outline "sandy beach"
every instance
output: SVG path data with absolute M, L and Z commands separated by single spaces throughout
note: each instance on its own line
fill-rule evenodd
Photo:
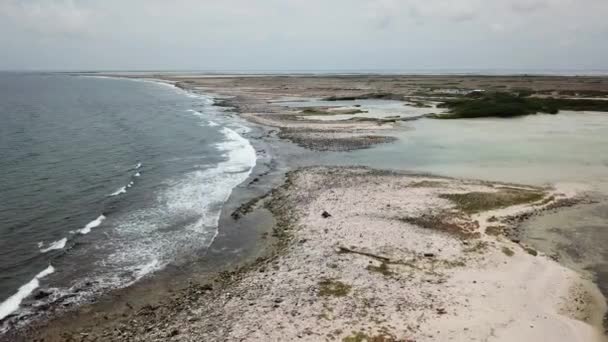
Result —
M 151 279 L 147 285 L 129 289 L 71 315 L 47 322 L 14 338 L 37 341 L 489 341 L 604 341 L 602 322 L 606 309 L 605 299 L 590 278 L 560 264 L 552 257 L 532 248 L 517 236 L 518 225 L 529 217 L 587 200 L 587 189 L 561 185 L 544 187 L 451 178 L 350 166 L 315 166 L 315 154 L 363 149 L 395 141 L 390 132 L 400 129 L 407 116 L 322 121 L 307 117 L 302 109 L 286 106 L 284 102 L 336 96 L 370 98 L 369 94 L 382 94 L 383 100 L 424 101 L 423 105 L 449 97 L 448 89 L 469 89 L 524 85 L 537 91 L 566 89 L 584 92 L 607 88 L 605 79 L 552 77 L 449 77 L 363 76 L 341 77 L 185 77 L 152 75 L 191 91 L 216 94 L 216 105 L 227 106 L 260 129 L 257 145 L 271 156 L 232 197 L 222 214 L 220 231 L 254 230 L 256 250 L 245 259 L 201 275 L 185 274 L 172 280 L 182 286 L 170 290 Z M 314 107 L 315 114 L 333 115 L 328 108 Z

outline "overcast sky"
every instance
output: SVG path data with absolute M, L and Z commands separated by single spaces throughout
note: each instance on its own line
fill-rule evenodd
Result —
M 213 0 L 0 0 L 0 69 L 121 70 L 239 70 L 404 69 L 608 69 L 608 0 Z

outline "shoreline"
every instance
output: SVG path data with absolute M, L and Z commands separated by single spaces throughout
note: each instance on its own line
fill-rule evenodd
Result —
M 439 212 L 450 209 L 450 202 L 442 201 L 436 194 L 467 191 L 493 192 L 509 185 L 360 168 L 309 167 L 290 172 L 285 183 L 257 202 L 254 210 L 243 216 L 255 215 L 256 210 L 270 210 L 279 223 L 273 232 L 279 243 L 267 256 L 222 275 L 212 286 L 194 286 L 174 298 L 180 305 L 171 306 L 167 314 L 157 307 L 143 306 L 135 314 L 110 325 L 114 329 L 86 330 L 75 336 L 101 336 L 109 339 L 156 340 L 196 340 L 200 338 L 215 340 L 275 340 L 283 338 L 309 340 L 383 337 L 388 341 L 414 340 L 419 341 L 454 338 L 474 339 L 497 334 L 502 330 L 508 341 L 514 338 L 526 340 L 550 336 L 557 341 L 604 341 L 600 329 L 605 306 L 594 303 L 602 297 L 591 282 L 545 256 L 509 239 L 484 233 L 498 220 L 535 211 L 554 204 L 543 200 L 561 191 L 548 190 L 538 206 L 523 204 L 464 217 L 460 215 L 444 216 Z M 361 193 L 366 199 L 365 209 L 359 205 Z M 434 222 L 440 230 L 428 226 L 426 222 Z M 532 281 L 522 289 L 519 281 Z M 403 220 L 400 215 L 411 215 L 412 220 Z M 432 212 L 426 209 L 429 203 L 434 203 Z M 468 328 L 465 322 L 479 322 Z M 374 232 L 367 229 L 374 222 Z M 562 194 L 565 200 L 573 194 Z M 173 317 L 165 322 L 162 317 Z M 327 211 L 331 216 L 320 215 Z
M 220 214 L 218 233 L 209 249 L 195 259 L 199 261 L 179 266 L 171 265 L 126 287 L 113 289 L 75 306 L 65 309 L 58 305 L 56 311 L 45 313 L 24 326 L 17 327 L 0 336 L 7 339 L 29 341 L 32 332 L 43 328 L 51 339 L 64 340 L 62 330 L 76 330 L 82 327 L 94 326 L 101 317 L 106 321 L 134 313 L 133 307 L 164 301 L 163 297 L 169 296 L 175 291 L 180 292 L 189 291 L 192 282 L 217 282 L 221 277 L 221 273 L 229 271 L 236 267 L 247 263 L 266 252 L 266 246 L 260 238 L 261 232 L 267 231 L 272 219 L 268 214 L 262 213 L 241 223 L 245 225 L 250 224 L 256 228 L 241 238 L 240 225 L 232 223 L 226 224 L 227 219 L 234 206 L 240 205 L 239 201 L 265 192 L 276 183 L 277 167 L 265 151 L 269 149 L 266 143 L 249 137 L 248 139 L 255 149 L 258 159 L 256 164 L 245 181 L 233 189 Z M 264 128 L 241 119 L 225 118 L 238 124 L 246 124 L 251 130 L 244 135 L 265 136 Z M 143 82 L 150 82 L 167 86 L 188 93 L 165 81 L 137 80 Z M 213 255 L 213 261 L 204 261 L 206 255 Z M 250 238 L 252 243 L 241 242 Z M 249 183 L 256 178 L 255 184 Z M 226 113 L 228 117 L 235 113 Z
M 250 255 L 224 267 L 224 272 L 212 277 L 213 281 L 208 277 L 209 273 L 202 272 L 196 266 L 189 270 L 173 270 L 174 274 L 181 274 L 180 280 L 196 279 L 177 291 L 171 291 L 166 288 L 163 291 L 158 288 L 163 288 L 162 283 L 163 275 L 155 276 L 147 280 L 141 284 L 136 284 L 131 288 L 125 289 L 123 293 L 110 294 L 107 302 L 94 304 L 90 307 L 77 309 L 78 314 L 84 313 L 87 317 L 79 322 L 70 322 L 74 317 L 71 312 L 69 315 L 73 317 L 62 317 L 54 322 L 59 326 L 51 327 L 47 327 L 34 335 L 41 337 L 46 337 L 45 341 L 61 340 L 68 335 L 62 335 L 62 330 L 67 331 L 69 336 L 75 339 L 84 341 L 91 340 L 95 337 L 100 338 L 112 339 L 147 340 L 164 340 L 175 338 L 175 340 L 188 339 L 194 339 L 200 336 L 206 336 L 213 339 L 225 338 L 225 335 L 201 335 L 204 333 L 211 334 L 209 326 L 215 329 L 222 324 L 234 324 L 239 325 L 254 324 L 256 315 L 251 316 L 251 322 L 245 320 L 245 323 L 235 321 L 225 322 L 227 318 L 234 317 L 244 317 L 239 315 L 234 315 L 234 312 L 241 314 L 242 307 L 249 307 L 260 308 L 266 314 L 270 314 L 272 319 L 268 322 L 291 324 L 290 322 L 281 321 L 282 318 L 269 312 L 278 309 L 282 310 L 285 317 L 289 316 L 289 309 L 294 310 L 300 310 L 300 306 L 293 307 L 288 294 L 284 294 L 280 297 L 281 301 L 276 303 L 276 298 L 267 298 L 272 294 L 272 290 L 268 287 L 267 291 L 256 292 L 247 296 L 240 294 L 241 297 L 247 297 L 255 302 L 253 304 L 241 302 L 239 305 L 233 305 L 231 309 L 237 310 L 226 316 L 222 316 L 204 309 L 210 303 L 225 305 L 235 298 L 230 294 L 235 291 L 247 294 L 249 290 L 243 287 L 244 282 L 247 284 L 257 284 L 261 287 L 266 286 L 265 280 L 258 277 L 260 273 L 267 272 L 278 267 L 279 276 L 285 276 L 288 283 L 297 286 L 290 274 L 297 267 L 286 264 L 282 258 L 286 258 L 292 262 L 294 258 L 290 258 L 290 248 L 295 248 L 299 251 L 305 244 L 307 247 L 312 239 L 309 235 L 296 241 L 288 240 L 289 236 L 284 234 L 283 228 L 276 230 L 277 226 L 285 225 L 289 226 L 297 224 L 306 226 L 308 224 L 306 220 L 301 222 L 291 217 L 283 217 L 275 212 L 280 209 L 275 208 L 270 211 L 265 203 L 277 203 L 276 196 L 284 200 L 291 195 L 302 199 L 302 191 L 307 192 L 311 191 L 322 192 L 319 188 L 308 189 L 304 186 L 300 187 L 293 193 L 289 193 L 289 187 L 294 185 L 290 179 L 293 176 L 287 176 L 287 183 L 281 186 L 283 176 L 287 171 L 289 175 L 295 174 L 300 175 L 305 174 L 301 177 L 314 177 L 319 175 L 314 175 L 307 174 L 312 168 L 303 168 L 297 162 L 293 163 L 289 158 L 288 153 L 280 150 L 285 147 L 285 143 L 280 140 L 286 137 L 277 134 L 275 130 L 278 129 L 282 131 L 291 128 L 295 129 L 295 134 L 305 133 L 304 139 L 310 139 L 310 135 L 306 135 L 306 130 L 313 124 L 315 130 L 324 130 L 323 134 L 329 134 L 329 137 L 324 135 L 321 145 L 325 146 L 334 144 L 338 141 L 354 148 L 364 148 L 372 145 L 361 145 L 355 140 L 343 137 L 337 132 L 342 130 L 351 133 L 355 131 L 363 132 L 363 137 L 371 133 L 369 132 L 377 132 L 390 127 L 380 127 L 376 124 L 371 125 L 368 123 L 359 123 L 352 125 L 337 127 L 329 125 L 321 125 L 314 123 L 306 123 L 303 127 L 299 122 L 296 127 L 287 127 L 281 122 L 290 122 L 290 118 L 285 121 L 281 117 L 278 121 L 273 118 L 269 121 L 260 115 L 254 115 L 248 114 L 248 110 L 257 106 L 265 106 L 259 103 L 252 103 L 250 98 L 243 100 L 244 99 L 229 100 L 229 104 L 238 104 L 237 110 L 238 116 L 247 120 L 257 126 L 260 131 L 256 133 L 260 139 L 249 139 L 253 144 L 254 140 L 258 146 L 254 146 L 258 151 L 258 147 L 264 150 L 272 150 L 276 151 L 276 156 L 274 151 L 267 152 L 270 159 L 260 169 L 256 166 L 257 171 L 252 172 L 248 179 L 241 185 L 234 189 L 230 198 L 222 210 L 220 221 L 220 234 L 219 239 L 226 234 L 241 232 L 249 227 L 257 227 L 258 236 L 255 242 L 252 242 L 253 250 Z M 595 285 L 581 278 L 576 280 L 577 277 L 573 271 L 569 272 L 562 266 L 551 260 L 543 256 L 541 264 L 549 269 L 554 278 L 548 277 L 556 281 L 562 280 L 566 277 L 579 286 L 579 296 L 577 300 L 583 298 L 585 302 L 591 302 L 596 301 L 599 303 L 591 304 L 592 309 L 584 310 L 580 317 L 575 317 L 578 310 L 567 305 L 562 308 L 569 313 L 571 317 L 567 317 L 563 322 L 561 315 L 553 316 L 562 323 L 564 327 L 569 326 L 569 331 L 574 334 L 578 331 L 587 336 L 594 336 L 593 339 L 602 340 L 600 336 L 590 331 L 576 322 L 580 322 L 578 318 L 585 316 L 599 329 L 598 322 L 601 326 L 601 317 L 598 319 L 598 312 L 602 311 L 605 312 L 604 299 L 599 297 Z M 330 338 L 336 339 L 354 337 L 369 337 L 382 336 L 388 339 L 387 341 L 403 338 L 408 339 L 413 332 L 409 330 L 405 331 L 381 326 L 370 329 L 357 324 L 353 325 L 354 331 L 342 331 L 340 334 L 335 331 L 328 331 L 321 337 Z M 394 277 L 390 273 L 397 273 L 392 268 L 392 263 L 388 271 L 384 266 L 383 258 L 387 258 L 385 254 L 380 254 L 370 253 L 381 258 L 371 257 L 372 264 L 368 265 L 362 264 L 362 261 L 356 258 L 370 258 L 360 254 L 360 250 L 356 249 L 357 253 L 350 253 L 354 250 L 347 246 L 345 247 L 351 251 L 344 254 L 337 253 L 339 257 L 336 263 L 340 264 L 344 262 L 343 258 L 347 255 L 353 258 L 348 260 L 361 265 L 366 277 L 369 276 L 376 276 L 379 272 L 381 281 L 375 278 L 377 283 L 374 286 L 391 280 L 383 279 L 388 276 L 384 273 L 389 273 L 388 278 Z M 528 265 L 530 262 L 528 254 L 522 247 L 523 253 L 515 249 L 515 246 L 509 245 L 509 241 L 499 241 L 499 245 L 507 244 L 510 249 L 515 253 L 515 257 L 506 255 L 503 249 L 496 249 L 491 251 L 492 258 L 500 258 L 495 260 L 504 261 L 504 256 L 508 257 L 507 261 L 513 262 L 518 265 Z M 323 311 L 327 308 L 323 305 L 319 306 L 319 298 L 325 300 L 328 296 L 319 295 L 321 283 L 317 282 L 316 284 L 311 284 L 306 288 L 304 300 L 315 300 L 314 309 Z M 430 176 L 425 176 L 402 173 L 397 173 L 404 177 L 408 177 L 411 179 L 421 178 L 420 182 L 433 182 L 437 180 L 451 184 L 457 184 L 470 182 L 474 183 L 476 181 L 470 181 Z M 142 316 L 147 320 L 152 316 L 156 318 L 171 317 L 178 314 L 180 318 L 171 318 L 171 322 L 163 322 L 169 324 L 163 325 L 161 319 L 154 319 L 156 325 L 152 325 L 151 330 L 147 330 L 150 326 L 145 324 L 130 326 L 133 320 L 139 322 Z M 128 307 L 121 307 L 115 314 L 115 318 L 110 317 L 110 319 L 106 319 L 102 327 L 95 327 L 95 322 L 99 317 L 103 317 L 104 313 L 115 309 L 123 304 Z M 453 249 L 458 249 L 442 235 L 446 232 L 443 232 L 429 234 L 432 236 L 422 235 L 430 239 L 437 239 L 441 240 L 441 244 Z M 435 314 L 439 322 L 451 315 L 437 310 L 441 309 L 448 310 L 444 307 L 434 307 L 424 315 Z M 307 335 L 306 328 L 293 336 L 297 338 L 316 340 L 311 337 L 320 338 L 320 334 L 315 333 Z M 560 287 L 557 295 L 552 297 L 552 302 L 545 306 L 551 311 L 558 297 L 564 293 L 569 292 Z M 334 168 L 335 173 L 362 172 L 360 168 L 346 168 Z M 341 304 L 335 304 L 339 307 L 328 311 L 327 315 L 331 317 L 340 315 L 331 312 L 335 310 L 345 315 L 345 307 Z M 397 177 L 392 172 L 368 169 L 372 178 L 379 174 L 380 176 L 388 174 Z M 308 220 L 322 225 L 330 221 L 325 219 L 322 220 L 317 217 L 313 219 L 313 215 L 309 213 Z M 312 322 L 317 323 L 327 321 L 326 317 L 318 317 L 317 321 L 312 314 L 305 317 Z M 434 290 L 441 292 L 442 287 L 445 282 L 440 282 L 435 284 L 427 282 L 425 279 L 421 284 L 430 284 L 438 289 Z M 331 173 L 325 179 L 327 185 L 337 181 L 336 175 Z M 267 333 L 272 334 L 269 336 L 255 335 L 257 339 L 262 337 L 271 339 L 274 332 L 267 329 L 262 329 L 261 333 Z M 423 255 L 421 257 L 423 268 L 428 267 L 435 262 L 431 262 Z M 424 340 L 431 337 L 425 336 L 431 334 L 429 328 L 415 341 Z M 143 298 L 136 303 L 132 303 L 131 297 L 140 295 L 144 294 Z M 417 190 L 424 189 L 434 191 L 434 186 L 426 187 L 422 186 Z M 334 247 L 330 251 L 318 252 L 327 256 L 327 253 L 336 252 Z M 199 327 L 203 326 L 202 330 L 190 329 L 189 325 Z M 361 202 L 355 202 L 358 206 L 352 205 L 356 208 L 363 209 Z M 234 212 L 240 212 L 239 217 L 236 221 L 233 216 Z M 326 272 L 334 272 L 334 267 L 325 268 Z M 171 278 L 171 272 L 167 270 L 165 278 Z M 297 145 L 310 148 L 311 145 L 305 143 Z M 483 307 L 483 303 L 476 303 L 476 307 L 479 309 Z M 292 210 L 300 212 L 303 208 L 293 207 Z M 105 335 L 109 331 L 115 332 L 118 331 L 118 335 L 114 334 Z M 483 273 L 475 273 L 476 276 L 481 277 L 485 276 Z M 281 273 L 285 267 L 290 268 L 287 272 Z M 297 263 L 298 267 L 304 268 L 307 266 Z M 340 299 L 341 298 L 330 298 L 330 302 Z M 223 333 L 234 330 L 226 330 L 218 329 Z M 436 252 L 432 259 L 443 252 Z M 360 310 L 360 303 L 353 305 Z M 399 316 L 399 310 L 391 314 Z M 551 330 L 541 324 L 548 333 Z M 373 296 L 374 299 L 377 295 L 385 295 L 381 292 Z M 382 307 L 386 307 L 387 303 L 381 302 Z M 370 311 L 370 307 L 366 307 L 363 311 Z M 244 205 L 249 207 L 245 210 L 241 210 Z M 371 266 L 374 271 L 370 272 L 368 266 Z M 364 177 L 363 183 L 370 181 Z M 492 182 L 480 182 L 485 184 L 496 183 Z M 460 283 L 455 285 L 456 287 L 464 285 Z M 329 283 L 329 287 L 331 287 L 336 284 Z M 458 337 L 462 335 L 450 335 L 453 337 Z M 322 151 L 322 149 L 318 149 L 312 148 L 313 150 Z M 426 253 L 418 251 L 418 255 Z M 541 281 L 542 286 L 548 284 Z M 276 335 L 277 339 L 284 335 Z M 408 202 L 413 199 L 406 197 Z M 477 330 L 469 329 L 470 333 Z M 155 308 L 156 303 L 162 303 Z M 309 197 L 305 201 L 312 201 Z M 317 210 L 315 216 L 320 215 Z M 258 322 L 258 324 L 265 324 L 265 322 Z M 541 269 L 545 272 L 550 272 L 545 269 Z M 555 336 L 556 339 L 564 336 Z M 168 294 L 170 298 L 163 297 Z M 382 185 L 383 181 L 376 184 Z M 237 301 L 242 299 L 237 296 Z M 474 186 L 482 186 L 480 183 Z M 344 210 L 348 210 L 348 208 L 340 208 Z M 383 212 L 379 208 L 377 212 Z M 344 239 L 348 236 L 340 236 Z M 391 256 L 388 260 L 394 260 Z M 188 275 L 188 271 L 194 272 Z M 464 277 L 464 275 L 458 275 L 458 277 Z M 207 285 L 211 282 L 211 288 Z M 330 288 L 330 292 L 336 289 Z M 535 300 L 539 298 L 531 298 L 531 300 Z M 112 323 L 113 318 L 117 321 Z M 308 182 L 304 185 L 310 186 Z M 263 272 L 259 271 L 262 269 L 266 270 Z M 389 317 L 388 322 L 393 319 Z M 302 212 L 297 215 L 304 215 Z M 455 269 L 461 266 L 454 266 Z M 417 310 L 427 311 L 418 308 Z M 346 324 L 341 321 L 339 324 Z M 392 321 L 393 324 L 399 321 Z M 246 335 L 239 335 L 240 338 Z M 329 203 L 324 202 L 324 206 Z M 274 225 L 274 229 L 269 227 Z M 255 234 L 250 235 L 255 238 Z M 461 245 L 460 249 L 465 249 Z M 255 314 L 260 314 L 256 310 Z M 512 335 L 514 337 L 524 337 Z M 307 240 L 301 243 L 303 239 Z M 277 251 L 283 251 L 278 254 Z M 345 284 L 351 286 L 351 290 L 353 285 Z M 329 297 L 334 296 L 331 293 Z M 272 216 L 271 220 L 267 219 Z M 506 304 L 499 301 L 498 303 Z M 391 325 L 393 328 L 396 324 Z M 420 213 L 416 211 L 412 213 Z M 377 266 L 374 262 L 378 262 Z M 362 276 L 358 272 L 357 275 Z M 245 313 L 249 312 L 245 309 Z M 292 332 L 288 328 L 288 332 Z M 414 230 L 417 235 L 418 232 Z

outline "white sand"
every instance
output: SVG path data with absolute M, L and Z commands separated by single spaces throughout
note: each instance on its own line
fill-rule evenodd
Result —
M 591 282 L 544 256 L 533 256 L 518 245 L 503 238 L 482 234 L 480 238 L 462 240 L 453 235 L 406 223 L 398 218 L 451 213 L 445 222 L 456 223 L 466 231 L 483 233 L 488 225 L 487 218 L 534 210 L 532 206 L 521 206 L 469 216 L 454 211 L 452 202 L 437 196 L 442 193 L 479 191 L 492 192 L 498 190 L 492 184 L 445 179 L 386 174 L 360 169 L 333 169 L 317 168 L 298 172 L 281 202 L 297 219 L 292 243 L 284 253 L 271 263 L 249 273 L 239 282 L 211 302 L 207 299 L 188 313 L 198 317 L 197 322 L 175 325 L 180 332 L 179 340 L 282 341 L 306 341 L 341 340 L 346 337 L 383 336 L 386 341 L 586 341 L 601 341 L 601 319 L 605 309 L 601 295 Z M 345 296 L 321 296 L 323 279 L 341 282 L 351 287 Z M 381 267 L 381 260 L 365 255 L 337 252 L 340 247 L 389 258 L 387 274 L 372 271 L 370 267 Z M 322 211 L 328 211 L 333 217 L 322 218 Z M 433 253 L 434 257 L 425 257 L 424 253 Z M 214 315 L 209 317 L 210 307 Z

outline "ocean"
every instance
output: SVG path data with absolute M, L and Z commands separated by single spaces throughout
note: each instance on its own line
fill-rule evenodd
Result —
M 214 240 L 222 207 L 234 188 L 247 178 L 256 162 L 256 151 L 245 137 L 250 128 L 228 115 L 227 109 L 213 106 L 213 97 L 186 92 L 166 83 L 144 80 L 29 73 L 0 73 L 0 261 L 0 332 L 49 312 L 50 308 L 71 307 L 113 289 L 125 287 L 170 265 L 178 265 L 201 257 Z

